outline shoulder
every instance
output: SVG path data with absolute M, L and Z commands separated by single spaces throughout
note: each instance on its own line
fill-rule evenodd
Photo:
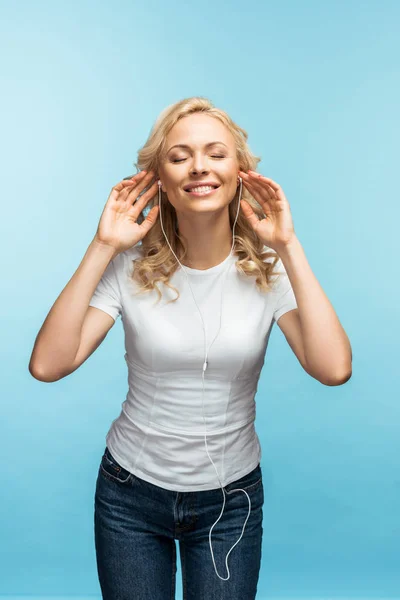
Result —
M 275 259 L 277 259 L 274 266 L 272 270 L 271 278 L 271 282 L 278 284 L 282 278 L 283 280 L 287 274 L 286 270 L 279 256 L 275 251 L 268 247 L 264 246 L 263 252 L 268 252 L 269 256 L 266 257 L 263 262 L 268 263 L 273 263 Z
M 264 259 L 264 262 L 269 263 L 274 262 L 274 259 L 277 259 L 270 275 L 271 291 L 272 292 L 280 295 L 285 292 L 290 288 L 290 284 L 288 275 L 281 258 L 278 253 L 264 245 L 264 251 L 269 253 L 271 255 Z
M 120 285 L 125 285 L 128 277 L 128 280 L 132 273 L 133 261 L 142 256 L 141 246 L 136 245 L 126 250 L 121 252 L 114 257 L 108 266 L 107 269 L 108 274 L 116 278 Z
M 133 261 L 143 256 L 142 249 L 142 245 L 138 244 L 118 254 L 114 259 L 116 267 L 121 270 L 125 270 L 127 267 L 131 266 Z
M 142 245 L 143 244 L 139 243 L 121 253 L 122 254 L 128 259 L 133 260 L 143 256 L 142 247 Z
M 265 253 L 269 254 L 263 259 L 263 262 L 270 263 L 272 263 L 275 258 L 277 257 L 279 258 L 276 252 L 270 248 L 266 246 L 263 246 L 263 251 L 264 255 Z

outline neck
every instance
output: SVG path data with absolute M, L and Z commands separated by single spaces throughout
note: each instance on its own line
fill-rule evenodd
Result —
M 187 245 L 187 253 L 184 259 L 183 265 L 192 269 L 210 269 L 223 262 L 228 256 L 231 250 L 232 244 L 232 232 L 222 238 L 218 235 L 208 231 L 205 233 L 203 232 L 201 236 L 196 238 L 185 238 L 183 234 L 179 232 L 184 238 Z
M 228 256 L 231 250 L 233 237 L 228 220 L 220 221 L 214 219 L 213 223 L 211 219 L 207 223 L 199 224 L 197 219 L 196 224 L 191 225 L 187 223 L 180 224 L 179 229 L 179 235 L 184 238 L 187 248 L 187 253 L 182 264 L 190 268 L 202 270 L 211 268 L 223 262 Z

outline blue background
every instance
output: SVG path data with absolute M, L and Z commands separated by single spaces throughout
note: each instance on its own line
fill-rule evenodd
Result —
M 400 598 L 399 540 L 400 514 L 398 358 L 399 190 L 396 166 L 399 162 L 399 30 L 400 8 L 397 2 L 238 1 L 166 2 L 151 0 L 144 2 L 69 1 L 2 4 L 0 21 L 2 92 L 0 97 L 2 192 L 0 220 L 3 262 L 1 388 L 2 491 L 0 505 L 0 595 L 101 596 L 96 573 L 93 522 L 95 480 L 109 425 L 118 416 L 128 388 L 121 320 L 85 364 L 67 378 L 48 385 L 32 378 L 27 368 L 35 338 L 49 310 L 77 268 L 93 236 L 112 186 L 135 171 L 136 154 L 161 110 L 184 97 L 200 95 L 208 97 L 248 131 L 251 150 L 263 158 L 257 170 L 281 184 L 290 204 L 296 232 L 316 277 L 332 303 L 353 347 L 353 376 L 344 386 L 327 387 L 305 374 L 278 326 L 274 327 L 257 395 L 257 431 L 261 441 L 265 497 L 263 553 L 258 598 Z M 177 574 L 177 598 L 181 598 L 181 569 Z

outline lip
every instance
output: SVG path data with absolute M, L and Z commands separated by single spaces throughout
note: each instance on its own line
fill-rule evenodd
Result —
M 188 184 L 187 184 L 183 187 L 184 191 L 190 191 L 186 188 L 190 187 L 193 188 L 193 187 L 206 186 L 218 186 L 218 187 L 222 184 L 218 184 L 218 182 L 210 180 L 206 180 L 202 181 L 193 181 Z
M 205 192 L 196 192 L 189 190 L 183 190 L 188 194 L 197 197 L 207 197 L 211 195 L 216 192 L 219 188 L 221 186 L 217 186 L 219 187 L 213 189 L 208 192 L 204 193 Z

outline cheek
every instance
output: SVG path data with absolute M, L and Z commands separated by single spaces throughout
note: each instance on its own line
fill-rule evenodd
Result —
M 228 169 L 226 170 L 225 177 L 226 181 L 228 181 L 233 184 L 232 185 L 236 186 L 239 173 L 239 167 L 235 168 L 237 167 L 230 165 Z
M 171 193 L 175 193 L 178 194 L 182 189 L 183 183 L 187 182 L 187 177 L 184 172 L 180 169 L 176 169 L 173 174 L 167 174 L 166 183 L 167 187 L 169 187 Z

